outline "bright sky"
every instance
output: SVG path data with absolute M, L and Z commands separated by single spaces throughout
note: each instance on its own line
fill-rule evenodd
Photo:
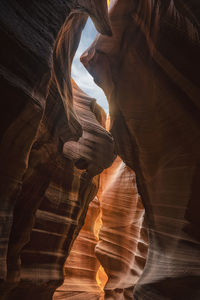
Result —
M 94 40 L 97 34 L 97 32 L 90 18 L 89 18 L 87 23 L 83 31 L 80 43 L 73 61 L 72 68 L 72 76 L 75 81 L 82 90 L 87 94 L 92 97 L 96 99 L 98 103 L 102 106 L 106 113 L 108 113 L 108 104 L 104 93 L 103 90 L 98 87 L 94 82 L 92 77 L 84 67 L 80 61 L 80 57 L 85 50 L 89 47 Z

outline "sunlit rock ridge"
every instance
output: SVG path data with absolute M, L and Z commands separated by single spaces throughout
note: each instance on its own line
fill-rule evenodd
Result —
M 199 72 L 200 52 L 200 5 L 198 0 L 43 0 L 31 0 L 26 3 L 22 0 L 0 0 L 0 81 L 1 99 L 0 122 L 0 300 L 65 300 L 200 300 L 200 210 L 199 191 L 200 169 L 200 76 Z M 95 81 L 103 90 L 108 99 L 110 115 L 108 119 L 104 111 L 97 103 L 96 99 L 82 91 L 71 77 L 71 67 L 88 15 L 99 33 L 94 41 L 82 55 L 80 59 Z

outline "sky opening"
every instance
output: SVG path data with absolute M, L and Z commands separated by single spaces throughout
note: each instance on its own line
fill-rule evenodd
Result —
M 80 88 L 87 94 L 92 97 L 96 99 L 98 103 L 105 111 L 108 115 L 108 105 L 105 94 L 104 94 L 103 90 L 96 85 L 92 77 L 82 64 L 80 61 L 80 57 L 87 48 L 91 45 L 95 38 L 97 34 L 97 32 L 90 18 L 88 18 L 88 20 L 84 29 L 82 33 L 82 35 L 79 46 L 74 57 L 72 65 L 72 77 Z

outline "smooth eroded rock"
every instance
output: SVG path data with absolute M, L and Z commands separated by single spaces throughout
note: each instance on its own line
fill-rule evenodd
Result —
M 88 50 L 82 55 L 82 62 L 93 76 L 95 81 L 103 88 L 109 100 L 111 119 L 111 131 L 114 137 L 118 154 L 122 157 L 125 163 L 135 171 L 138 188 L 146 211 L 149 234 L 149 248 L 147 262 L 143 273 L 134 291 L 134 299 L 139 300 L 199 299 L 200 295 L 199 281 L 200 277 L 200 234 L 198 190 L 200 157 L 200 112 L 199 99 L 200 95 L 199 68 L 200 35 L 199 28 L 200 7 L 198 1 L 165 1 L 118 0 L 112 1 L 110 15 L 113 37 L 109 38 L 99 36 Z

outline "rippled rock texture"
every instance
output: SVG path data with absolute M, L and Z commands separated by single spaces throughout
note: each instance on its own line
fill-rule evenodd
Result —
M 83 223 L 89 202 L 94 198 L 98 188 L 98 173 L 112 162 L 114 156 L 112 138 L 100 125 L 97 119 L 101 122 L 102 111 L 92 98 L 87 100 L 76 113 L 73 104 L 73 95 L 71 79 L 71 63 L 79 43 L 80 37 L 88 15 L 91 15 L 97 29 L 104 34 L 111 34 L 107 13 L 107 5 L 106 0 L 99 1 L 93 0 L 75 1 L 71 0 L 59 1 L 43 1 L 31 0 L 28 4 L 21 0 L 7 1 L 2 0 L 0 4 L 0 33 L 2 45 L 0 52 L 0 76 L 1 98 L 0 127 L 0 229 L 0 289 L 1 299 L 50 299 L 57 286 L 61 284 L 63 279 L 62 268 L 71 246 Z M 87 137 L 85 148 L 89 149 L 87 159 L 79 153 L 78 161 L 66 154 L 64 144 L 70 140 L 78 141 L 82 134 Z M 95 170 L 92 155 L 97 160 L 96 150 L 101 142 L 108 146 L 111 154 L 107 160 L 99 150 L 101 162 Z M 92 148 L 88 143 L 92 137 Z M 81 144 L 85 145 L 82 137 Z M 84 113 L 82 117 L 77 115 Z
M 100 124 L 98 120 L 102 123 L 106 113 L 96 104 L 96 100 L 88 97 L 73 82 L 74 90 L 74 108 L 83 130 L 83 135 L 79 141 L 71 143 L 67 142 L 61 147 L 59 132 L 59 127 L 63 128 L 62 124 L 64 111 L 51 99 L 51 110 L 47 109 L 39 129 L 37 138 L 33 145 L 30 155 L 28 168 L 24 177 L 21 191 L 17 199 L 14 212 L 14 216 L 7 256 L 8 269 L 7 284 L 10 289 L 10 293 L 6 285 L 1 289 L 6 299 L 51 299 L 54 291 L 63 282 L 63 266 L 73 243 L 83 225 L 89 203 L 93 200 L 97 192 L 99 183 L 99 172 L 110 165 L 114 157 L 113 151 L 114 149 L 112 137 Z M 55 134 L 49 131 L 48 122 L 49 118 L 44 117 L 50 112 L 54 116 L 60 110 L 59 121 L 55 120 L 52 124 Z M 105 148 L 109 151 L 110 155 L 105 157 Z M 73 156 L 75 152 L 79 157 Z M 13 290 L 13 284 L 17 285 Z M 21 280 L 19 283 L 20 275 L 21 271 Z
M 95 80 L 104 90 L 109 101 L 111 118 L 111 131 L 114 136 L 118 154 L 122 157 L 126 164 L 136 172 L 137 184 L 146 211 L 149 236 L 149 246 L 148 257 L 145 269 L 134 291 L 134 300 L 160 300 L 191 299 L 198 300 L 200 296 L 200 222 L 199 213 L 200 209 L 199 192 L 200 160 L 200 109 L 199 102 L 200 94 L 199 90 L 200 82 L 199 66 L 200 36 L 199 30 L 200 6 L 198 1 L 173 0 L 167 1 L 116 0 L 111 2 L 110 18 L 114 37 L 105 38 L 100 35 L 82 57 L 82 62 L 93 76 Z
M 53 298 L 55 300 L 69 299 L 74 300 L 90 300 L 88 299 L 96 300 L 100 298 L 101 290 L 98 284 L 96 279 L 98 270 L 100 266 L 100 262 L 98 260 L 95 255 L 95 247 L 97 243 L 98 239 L 95 230 L 95 223 L 100 212 L 100 205 L 99 201 L 96 196 L 93 201 L 90 203 L 84 225 L 81 230 L 78 236 L 73 245 L 72 249 L 64 267 L 65 280 L 62 286 L 58 288 Z
M 95 252 L 108 277 L 108 279 L 104 288 L 105 294 L 105 299 L 127 300 L 133 298 L 133 290 L 144 268 L 148 246 L 147 243 L 147 233 L 144 227 L 144 209 L 139 195 L 138 194 L 134 172 L 122 162 L 119 156 L 110 168 L 104 171 L 101 176 L 101 185 L 98 193 L 101 205 L 102 221 L 102 225 L 99 234 L 99 241 L 95 249 Z
M 100 267 L 100 263 L 95 255 L 95 247 L 98 241 L 96 223 L 97 218 L 100 212 L 100 206 L 98 198 L 96 196 L 89 207 L 86 219 L 83 227 L 73 246 L 72 250 L 69 257 L 66 261 L 64 268 L 65 279 L 63 285 L 59 287 L 54 295 L 54 300 L 65 299 L 81 300 L 89 299 L 93 300 L 100 299 L 102 292 L 97 281 L 97 273 Z M 114 148 L 110 134 L 104 130 L 106 119 L 106 114 L 99 106 L 94 99 L 86 96 L 78 87 L 75 83 L 73 84 L 74 90 L 74 107 L 83 127 L 83 134 L 78 142 L 70 141 L 65 143 L 64 148 L 64 156 L 72 159 L 79 168 L 87 168 L 87 171 L 90 177 L 102 171 L 102 169 L 107 168 L 114 157 L 113 152 Z M 87 187 L 86 194 L 90 201 L 94 195 L 88 188 L 88 181 L 86 187 Z M 84 213 L 82 217 L 82 222 L 84 221 L 85 215 Z M 104 127 L 99 126 L 100 122 Z
M 147 232 L 143 225 L 144 221 L 144 209 L 137 191 L 135 176 L 134 172 L 123 163 L 119 157 L 118 157 L 110 168 L 106 169 L 101 175 L 100 186 L 97 196 L 90 204 L 84 226 L 81 230 L 65 263 L 65 277 L 64 284 L 58 288 L 54 296 L 54 300 L 65 299 L 82 300 L 89 299 L 113 299 L 120 300 L 132 299 L 133 289 L 143 270 L 145 263 L 147 251 Z M 101 288 L 104 280 L 106 284 L 104 288 L 105 296 Z M 103 279 L 102 275 L 102 265 L 106 273 Z

